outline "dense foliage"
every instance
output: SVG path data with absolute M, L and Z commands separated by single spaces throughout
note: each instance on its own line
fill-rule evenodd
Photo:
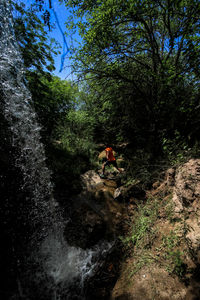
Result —
M 83 128 L 87 121 L 86 114 L 82 112 L 77 111 L 80 101 L 80 93 L 77 86 L 66 80 L 62 80 L 58 77 L 52 75 L 52 71 L 55 70 L 53 57 L 59 53 L 58 48 L 59 46 L 57 42 L 49 37 L 49 33 L 43 20 L 43 9 L 39 2 L 29 7 L 22 2 L 13 3 L 14 28 L 20 51 L 23 58 L 26 74 L 26 83 L 32 95 L 32 104 L 37 114 L 38 121 L 41 126 L 41 132 L 42 140 L 45 146 L 48 164 L 53 173 L 53 179 L 57 186 L 61 185 L 66 187 L 68 184 L 70 190 L 71 181 L 87 168 L 88 160 L 88 156 L 91 150 L 87 143 L 91 143 L 90 138 L 91 134 L 86 134 L 88 126 Z M 83 132 L 85 140 L 81 135 Z M 92 130 L 88 129 L 88 132 Z
M 37 5 L 28 6 L 21 2 L 12 2 L 13 11 L 14 19 L 14 26 L 16 38 L 18 42 L 20 49 L 22 55 L 24 60 L 24 65 L 27 70 L 37 70 L 37 72 L 52 71 L 55 69 L 53 55 L 57 54 L 58 44 L 54 39 L 50 39 L 47 31 L 43 21 L 38 15 L 39 9 Z
M 76 176 L 89 167 L 98 158 L 95 149 L 95 144 L 110 143 L 117 145 L 125 143 L 129 145 L 126 149 L 125 154 L 127 158 L 127 168 L 131 171 L 133 164 L 135 171 L 148 175 L 149 171 L 143 168 L 144 161 L 149 165 L 149 160 L 160 157 L 168 158 L 173 162 L 178 153 L 180 159 L 184 157 L 192 147 L 198 148 L 200 138 L 199 131 L 200 127 L 199 118 L 199 98 L 200 30 L 199 22 L 200 2 L 195 0 L 155 1 L 144 0 L 140 1 L 106 0 L 97 1 L 71 0 L 62 2 L 72 11 L 67 23 L 67 32 L 70 36 L 78 30 L 80 37 L 80 43 L 73 56 L 73 69 L 76 74 L 77 84 L 61 80 L 46 72 L 53 70 L 53 60 L 52 56 L 57 50 L 57 44 L 49 39 L 44 23 L 38 16 L 38 2 L 42 11 L 43 1 L 37 1 L 37 6 L 26 10 L 20 5 L 16 6 L 20 14 L 16 15 L 15 22 L 16 35 L 19 42 L 27 71 L 28 84 L 33 96 L 34 105 L 41 125 L 43 138 L 46 145 L 53 145 L 56 154 L 51 159 L 55 169 L 69 169 L 68 178 L 72 172 Z
M 123 141 L 131 142 L 141 149 L 145 149 L 157 155 L 163 151 L 163 144 L 167 144 L 171 140 L 180 138 L 178 142 L 199 139 L 198 133 L 199 125 L 198 117 L 199 113 L 199 40 L 199 22 L 200 2 L 195 0 L 190 1 L 182 0 L 151 1 L 147 0 L 139 1 L 108 0 L 92 1 L 71 0 L 65 2 L 74 12 L 68 29 L 74 30 L 78 29 L 82 39 L 81 47 L 77 49 L 74 66 L 79 75 L 79 79 L 85 80 L 90 100 L 86 104 L 87 109 L 97 116 L 98 139 L 102 140 Z

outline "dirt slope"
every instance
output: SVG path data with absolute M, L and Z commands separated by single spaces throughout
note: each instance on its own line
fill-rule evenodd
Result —
M 137 208 L 133 207 L 132 216 L 129 220 L 129 232 L 128 237 L 123 241 L 126 248 L 126 258 L 122 266 L 120 276 L 116 283 L 111 296 L 111 300 L 179 300 L 184 299 L 188 300 L 200 299 L 200 272 L 199 268 L 200 258 L 200 159 L 192 159 L 176 169 L 167 170 L 164 182 L 156 182 L 152 190 L 147 192 L 147 198 L 145 204 L 138 205 Z

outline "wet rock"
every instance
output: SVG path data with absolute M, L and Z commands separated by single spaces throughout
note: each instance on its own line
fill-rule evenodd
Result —
M 96 244 L 99 240 L 104 239 L 106 235 L 107 225 L 103 218 L 98 213 L 93 210 L 86 203 L 80 205 L 79 209 L 74 209 L 70 219 L 65 228 L 65 233 L 66 239 L 70 245 L 80 247 L 84 249 L 89 248 Z
M 70 217 L 70 219 L 66 225 L 65 231 L 67 240 L 70 245 L 85 248 L 95 245 L 100 239 L 111 238 L 117 234 L 119 229 L 123 215 L 124 206 L 113 199 L 114 192 L 117 187 L 116 180 L 101 179 L 97 173 L 93 170 L 90 170 L 81 176 L 82 185 L 83 187 L 82 192 L 71 200 L 71 204 L 67 213 Z
M 94 170 L 90 170 L 88 171 L 82 175 L 81 176 L 81 181 L 83 189 L 91 190 L 96 189 L 101 189 L 104 185 L 103 181 L 99 176 Z
M 122 245 L 121 243 L 118 239 L 113 245 L 106 257 L 105 259 L 100 261 L 100 266 L 94 275 L 90 280 L 87 285 L 87 289 L 85 291 L 86 298 L 87 300 L 91 300 L 96 299 L 94 300 L 110 299 L 111 293 L 114 286 L 119 275 L 120 270 L 120 266 L 119 261 L 121 257 L 122 253 Z
M 146 195 L 146 192 L 138 185 L 129 185 L 128 187 L 122 186 L 116 189 L 114 193 L 114 199 L 122 201 L 127 201 L 132 197 L 138 199 L 145 199 Z

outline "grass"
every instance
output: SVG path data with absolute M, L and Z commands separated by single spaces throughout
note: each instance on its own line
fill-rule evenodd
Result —
M 162 245 L 163 251 L 163 257 L 166 259 L 167 263 L 166 269 L 169 273 L 170 274 L 175 274 L 181 278 L 182 278 L 185 273 L 186 269 L 186 266 L 183 261 L 184 253 L 179 249 L 181 245 L 181 238 L 180 236 L 176 234 L 176 232 L 171 230 L 169 235 L 165 236 L 163 236 L 163 241 Z
M 131 247 L 139 248 L 141 247 L 148 248 L 149 244 L 151 244 L 151 240 L 154 235 L 155 237 L 156 231 L 157 230 L 153 229 L 153 225 L 157 218 L 159 204 L 158 201 L 151 201 L 151 199 L 147 199 L 146 205 L 139 205 L 138 208 L 137 217 L 136 215 L 135 221 L 130 231 L 130 234 L 124 238 L 121 237 L 121 239 L 124 243 L 126 246 Z
M 157 234 L 157 230 L 154 226 L 155 221 L 156 222 L 160 205 L 159 201 L 156 199 L 148 199 L 145 205 L 139 205 L 138 208 L 137 216 L 134 217 L 135 220 L 130 231 L 129 235 L 124 238 L 121 238 L 124 244 L 129 250 L 134 258 L 134 266 L 132 266 L 128 276 L 132 277 L 135 274 L 144 266 L 152 263 L 155 259 L 149 250 L 152 246 Z
M 131 271 L 130 272 L 129 277 L 131 277 L 135 274 L 143 268 L 141 267 L 143 267 L 150 264 L 156 260 L 150 255 L 151 254 L 147 251 L 146 250 L 143 254 L 138 256 L 138 259 L 136 264 L 134 264 L 134 269 L 133 267 Z
M 134 220 L 129 233 L 126 237 L 122 239 L 125 245 L 129 250 L 130 255 L 133 259 L 133 263 L 129 272 L 130 276 L 131 277 L 144 267 L 153 263 L 157 263 L 161 267 L 165 268 L 169 274 L 175 274 L 181 278 L 185 275 L 187 268 L 186 264 L 184 262 L 184 254 L 182 250 L 183 244 L 183 229 L 180 222 L 177 222 L 174 230 L 168 231 L 164 234 L 161 233 L 160 228 L 155 224 L 158 221 L 160 209 L 165 210 L 165 220 L 166 226 L 172 222 L 174 222 L 173 213 L 174 205 L 173 207 L 172 197 L 168 198 L 167 202 L 163 202 L 162 199 L 154 198 L 149 198 L 144 205 L 138 206 L 138 211 L 134 216 Z M 160 241 L 160 245 L 156 249 L 155 245 Z
M 138 216 L 132 229 L 131 241 L 135 246 L 137 248 L 142 247 L 147 248 L 149 244 L 153 244 L 151 240 L 155 237 L 156 231 L 154 227 L 153 226 L 157 218 L 158 214 L 159 206 L 159 202 L 156 200 L 148 199 L 145 205 L 146 206 L 140 205 L 138 208 Z

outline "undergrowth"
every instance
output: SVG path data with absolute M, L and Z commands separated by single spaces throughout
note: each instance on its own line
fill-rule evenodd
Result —
M 129 271 L 129 276 L 131 277 L 144 267 L 152 264 L 156 264 L 160 267 L 164 268 L 169 274 L 174 274 L 182 278 L 184 277 L 187 267 L 184 261 L 184 253 L 182 249 L 183 245 L 183 230 L 180 222 L 177 222 L 176 227 L 170 231 L 166 230 L 166 234 L 162 234 L 159 226 L 160 210 L 164 211 L 164 218 L 163 220 L 169 228 L 173 228 L 174 224 L 173 206 L 172 199 L 169 194 L 168 199 L 164 201 L 159 197 L 149 198 L 144 205 L 140 204 L 133 218 L 133 222 L 130 226 L 129 234 L 125 238 L 121 238 L 133 262 Z M 159 244 L 159 246 L 154 246 Z

